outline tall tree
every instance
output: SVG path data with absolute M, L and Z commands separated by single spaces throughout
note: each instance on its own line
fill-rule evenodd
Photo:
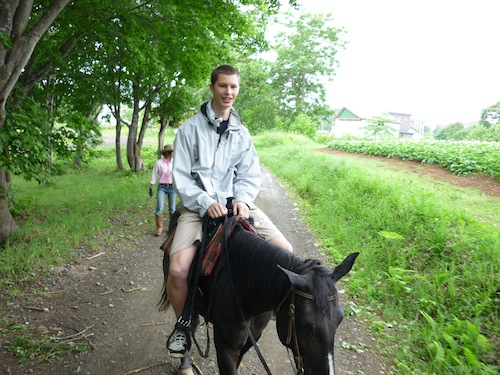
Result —
M 331 14 L 310 14 L 304 13 L 297 18 L 290 13 L 284 23 L 287 30 L 279 33 L 276 38 L 275 48 L 277 53 L 277 59 L 273 69 L 273 85 L 281 90 L 279 99 L 283 113 L 283 117 L 294 118 L 299 113 L 304 113 L 313 118 L 324 117 L 332 113 L 325 103 L 325 83 L 333 78 L 338 64 L 336 58 L 337 51 L 345 45 L 341 38 L 344 31 L 333 26 L 333 19 Z
M 44 8 L 42 13 L 33 19 L 31 18 L 33 9 L 33 0 L 3 0 L 0 5 L 0 136 L 5 123 L 6 115 L 6 103 L 21 73 L 31 56 L 36 45 L 63 9 L 68 4 L 69 0 L 53 0 L 48 7 Z M 17 227 L 8 206 L 8 194 L 10 189 L 8 164 L 9 156 L 9 149 L 0 141 L 0 199 L 0 244 L 4 242 L 7 238 Z
M 271 84 L 271 64 L 267 61 L 262 59 L 254 58 L 252 59 L 245 59 L 236 64 L 239 68 L 241 76 L 241 87 L 236 106 L 244 124 L 251 132 L 256 133 L 260 131 L 271 129 L 275 127 L 275 119 L 279 114 L 279 109 L 276 103 L 277 92 L 274 92 L 275 87 Z
M 497 102 L 497 103 L 483 110 L 481 114 L 481 124 L 487 128 L 488 128 L 493 125 L 500 123 L 500 102 Z
M 399 135 L 399 126 L 395 126 L 398 123 L 396 119 L 387 113 L 382 113 L 381 115 L 372 117 L 367 120 L 367 124 L 364 128 L 364 130 L 367 134 L 367 135 L 376 139 L 380 139 L 390 137 L 394 137 Z

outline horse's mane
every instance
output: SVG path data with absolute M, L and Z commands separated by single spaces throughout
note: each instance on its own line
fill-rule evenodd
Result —
M 255 285 L 249 290 L 255 290 L 256 298 L 261 297 L 263 292 L 271 298 L 275 298 L 274 294 L 282 295 L 284 290 L 288 290 L 290 285 L 284 273 L 277 268 L 278 265 L 299 274 L 307 271 L 307 275 L 311 278 L 311 289 L 305 292 L 312 294 L 318 308 L 323 311 L 328 307 L 327 299 L 334 289 L 334 282 L 331 276 L 332 270 L 322 265 L 320 261 L 312 259 L 304 259 L 281 248 L 244 229 L 241 225 L 236 225 L 229 240 L 230 253 L 226 254 L 230 259 L 232 279 L 238 278 L 241 293 L 244 285 Z M 226 262 L 228 260 L 222 259 L 220 261 Z

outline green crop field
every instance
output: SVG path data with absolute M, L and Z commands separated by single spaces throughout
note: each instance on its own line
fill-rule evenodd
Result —
M 374 141 L 368 140 L 339 140 L 330 140 L 327 147 L 331 148 L 355 153 L 359 153 L 376 156 L 397 157 L 397 158 L 420 161 L 425 164 L 440 164 L 452 172 L 458 175 L 464 175 L 472 173 L 480 173 L 500 179 L 500 142 L 458 141 L 435 141 L 427 140 L 423 141 L 387 140 Z

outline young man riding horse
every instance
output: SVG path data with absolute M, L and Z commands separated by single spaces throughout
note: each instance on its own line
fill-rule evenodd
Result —
M 260 164 L 249 132 L 232 106 L 239 92 L 240 84 L 240 73 L 232 66 L 222 65 L 212 71 L 210 89 L 213 98 L 201 106 L 200 112 L 188 119 L 179 127 L 174 144 L 176 155 L 173 164 L 173 172 L 174 188 L 181 200 L 180 214 L 169 257 L 170 262 L 166 290 L 177 319 L 176 327 L 167 344 L 170 356 L 178 358 L 184 358 L 190 349 L 189 330 L 190 323 L 189 316 L 182 316 L 188 293 L 187 277 L 198 246 L 202 238 L 202 218 L 207 215 L 213 219 L 224 217 L 228 212 L 225 204 L 228 197 L 234 197 L 233 214 L 248 218 L 252 215 L 255 229 L 266 240 L 293 253 L 293 247 L 266 215 L 254 205 L 254 201 L 260 189 L 261 179 Z

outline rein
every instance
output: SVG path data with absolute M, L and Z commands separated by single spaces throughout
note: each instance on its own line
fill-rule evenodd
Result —
M 268 365 L 263 356 L 252 333 L 247 321 L 246 320 L 243 312 L 240 305 L 236 299 L 236 304 L 237 306 L 244 324 L 250 339 L 262 364 L 268 375 L 272 375 Z M 227 242 L 229 235 L 229 231 L 227 223 L 228 218 L 226 215 L 224 222 L 224 247 L 226 250 L 226 256 L 227 266 L 229 274 L 229 278 L 234 292 L 236 290 L 231 271 Z

